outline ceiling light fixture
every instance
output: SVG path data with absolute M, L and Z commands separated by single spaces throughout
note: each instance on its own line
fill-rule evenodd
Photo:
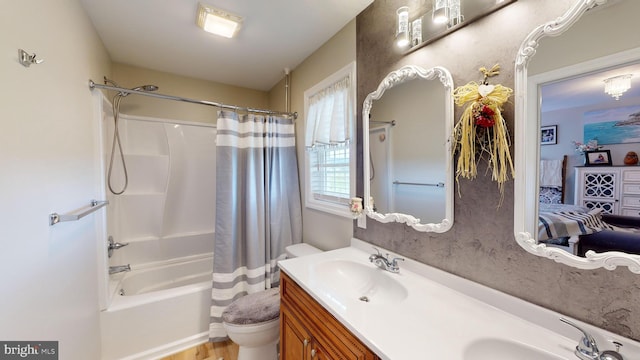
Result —
M 243 20 L 243 18 L 234 14 L 199 3 L 197 12 L 196 23 L 199 27 L 208 32 L 214 34 L 228 38 L 232 38 L 237 32 Z
M 605 85 L 605 90 L 604 88 L 605 93 L 609 94 L 617 100 L 619 100 L 620 96 L 625 92 L 631 87 L 630 80 L 633 74 L 624 74 L 626 75 L 621 75 L 605 79 L 604 81 Z

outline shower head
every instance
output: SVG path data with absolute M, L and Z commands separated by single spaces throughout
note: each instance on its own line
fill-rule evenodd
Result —
M 155 91 L 159 89 L 159 87 L 155 85 L 141 85 L 143 86 L 138 86 L 131 89 L 131 90 L 140 91 L 144 91 L 148 92 Z M 117 87 L 121 87 L 116 82 L 110 79 L 108 79 L 105 75 L 104 79 L 104 83 L 107 84 L 112 84 L 110 85 Z M 121 91 L 118 95 L 122 97 L 129 95 L 129 93 Z
M 150 92 L 158 90 L 159 87 L 155 85 L 141 85 L 143 86 L 138 86 L 134 88 L 130 89 L 136 91 L 141 91 Z M 123 97 L 125 97 L 129 95 L 131 93 L 120 92 L 120 96 Z
M 147 92 L 159 90 L 159 87 L 155 85 L 143 85 L 134 88 L 131 90 L 143 91 L 147 91 Z

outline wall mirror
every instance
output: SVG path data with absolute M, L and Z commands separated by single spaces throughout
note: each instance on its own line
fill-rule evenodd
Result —
M 628 267 L 633 273 L 640 273 L 640 233 L 640 190 L 640 166 L 625 164 L 626 152 L 640 150 L 640 40 L 629 27 L 640 10 L 640 2 L 633 0 L 578 0 L 562 17 L 537 27 L 524 40 L 516 58 L 515 80 L 516 96 L 515 160 L 516 172 L 515 186 L 514 227 L 516 241 L 528 252 L 582 269 Z M 622 95 L 605 93 L 605 79 L 631 75 L 630 87 Z M 591 139 L 592 152 L 580 153 Z
M 451 162 L 450 140 L 453 123 L 452 77 L 448 70 L 442 67 L 427 69 L 409 65 L 388 74 L 382 81 L 376 90 L 367 96 L 363 105 L 363 119 L 364 201 L 364 211 L 367 216 L 381 222 L 403 222 L 419 231 L 444 232 L 451 228 L 453 221 L 453 176 Z

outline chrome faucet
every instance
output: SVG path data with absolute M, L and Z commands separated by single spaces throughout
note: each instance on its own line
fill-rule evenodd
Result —
M 110 266 L 109 269 L 109 274 L 115 274 L 117 273 L 131 271 L 130 264 L 126 264 L 128 265 L 112 266 Z
M 613 340 L 613 344 L 617 347 L 615 351 L 611 350 L 606 350 L 601 353 L 594 338 L 584 330 L 572 322 L 564 318 L 560 318 L 559 320 L 567 324 L 572 326 L 582 332 L 583 335 L 576 347 L 575 354 L 580 360 L 624 360 L 623 356 L 619 352 L 619 350 L 622 344 Z
M 378 267 L 384 270 L 394 273 L 398 273 L 400 269 L 397 260 L 403 261 L 406 259 L 402 258 L 397 258 L 389 259 L 389 254 L 383 256 L 377 248 L 373 247 L 377 253 L 369 256 L 369 261 L 373 263 Z
M 121 248 L 125 246 L 129 245 L 129 243 L 120 243 L 114 242 L 113 236 L 109 236 L 108 239 L 108 256 L 109 258 L 112 257 L 113 253 L 113 251 Z

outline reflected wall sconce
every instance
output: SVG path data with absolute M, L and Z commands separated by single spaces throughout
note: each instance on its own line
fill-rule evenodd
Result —
M 450 11 L 449 0 L 434 0 L 433 4 L 433 8 L 432 17 L 434 23 L 439 24 L 444 24 L 449 22 Z
M 463 22 L 464 18 L 462 14 L 461 4 L 461 0 L 448 0 L 449 4 L 449 17 L 448 21 L 449 27 L 452 27 L 457 25 Z
M 410 43 L 409 24 L 409 6 L 404 6 L 397 9 L 397 14 L 396 41 L 396 45 L 401 48 L 407 47 Z
M 624 74 L 626 75 L 621 75 L 609 78 L 604 80 L 605 86 L 604 92 L 610 95 L 616 99 L 614 100 L 619 100 L 620 96 L 625 92 L 631 87 L 630 80 L 633 74 Z
M 411 46 L 416 46 L 422 43 L 422 18 L 419 18 L 411 22 Z

